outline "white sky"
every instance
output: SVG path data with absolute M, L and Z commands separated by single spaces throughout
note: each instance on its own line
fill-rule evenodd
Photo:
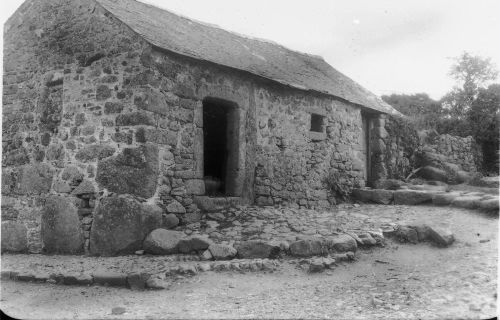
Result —
M 453 58 L 465 51 L 489 57 L 500 67 L 500 1 L 496 0 L 302 0 L 258 0 L 246 1 L 224 0 L 147 0 L 147 2 L 194 19 L 214 24 L 231 31 L 277 42 L 291 49 L 323 56 L 327 62 L 376 94 L 425 92 L 437 99 L 451 89 L 453 82 L 447 74 Z M 2 25 L 23 1 L 19 0 L 3 0 L 0 5 L 0 16 Z

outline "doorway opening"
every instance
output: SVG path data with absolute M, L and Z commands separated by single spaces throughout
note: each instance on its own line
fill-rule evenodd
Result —
M 370 132 L 372 128 L 372 122 L 370 117 L 367 113 L 362 113 L 362 148 L 364 155 L 364 162 L 365 166 L 364 177 L 367 184 L 371 183 L 371 162 L 370 145 L 370 141 L 371 137 Z
M 210 196 L 238 196 L 236 193 L 238 180 L 239 162 L 239 123 L 238 106 L 234 102 L 210 97 L 203 100 L 203 128 L 204 150 L 204 177 L 206 194 Z

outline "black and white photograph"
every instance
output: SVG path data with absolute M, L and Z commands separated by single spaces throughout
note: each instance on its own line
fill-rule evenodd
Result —
M 496 0 L 251 0 L 3 0 L 0 4 L 1 35 L 2 102 L 0 307 L 2 319 L 381 319 L 492 319 L 498 316 L 499 143 L 500 103 L 500 2 Z

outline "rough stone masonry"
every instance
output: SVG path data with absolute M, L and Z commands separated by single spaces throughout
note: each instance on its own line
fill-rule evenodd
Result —
M 228 66 L 179 54 L 146 40 L 111 9 L 119 3 L 112 1 L 31 0 L 24 3 L 6 24 L 4 37 L 2 199 L 2 242 L 8 238 L 9 247 L 2 250 L 72 254 L 90 252 L 97 255 L 108 253 L 102 243 L 126 238 L 128 242 L 118 253 L 129 253 L 154 229 L 201 220 L 204 211 L 237 204 L 286 205 L 304 208 L 325 207 L 336 201 L 325 180 L 333 172 L 341 173 L 339 183 L 348 187 L 364 186 L 367 179 L 367 141 L 363 125 L 364 119 L 378 119 L 381 112 L 367 106 L 315 90 L 305 90 Z M 207 132 L 209 115 L 204 113 L 208 105 L 215 105 L 228 130 L 217 137 L 226 142 L 225 150 L 214 144 L 214 156 L 227 151 L 222 174 L 213 167 L 215 178 L 206 175 Z M 349 79 L 340 78 L 338 91 L 361 90 Z M 207 195 L 208 180 L 224 186 L 223 192 Z M 148 6 L 127 0 L 120 12 L 127 12 L 136 7 L 153 10 Z M 316 58 L 291 52 L 277 45 L 258 43 L 307 60 Z M 138 11 L 133 14 L 143 23 L 148 20 Z M 231 34 L 239 41 L 249 41 Z

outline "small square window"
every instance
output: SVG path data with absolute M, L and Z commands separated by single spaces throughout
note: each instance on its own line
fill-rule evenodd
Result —
M 324 116 L 322 116 L 318 114 L 311 114 L 311 120 L 310 131 L 314 132 L 318 132 L 322 133 L 323 132 L 324 124 Z

